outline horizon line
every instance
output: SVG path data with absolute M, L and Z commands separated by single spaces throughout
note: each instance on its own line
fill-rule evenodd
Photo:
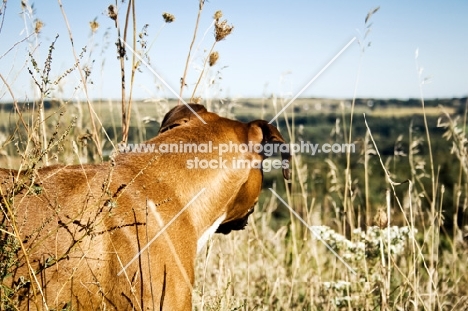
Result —
M 418 97 L 356 97 L 354 100 L 397 100 L 401 101 L 418 100 L 422 99 Z M 242 97 L 240 98 L 214 98 L 204 99 L 205 102 L 209 100 L 214 101 L 230 101 L 234 100 L 238 101 L 247 100 L 268 100 L 274 97 Z M 324 96 L 322 97 L 298 97 L 297 100 L 325 100 L 342 101 L 353 100 L 353 98 L 351 97 L 330 97 Z M 443 97 L 425 97 L 424 101 L 445 100 L 468 100 L 468 94 L 463 96 Z M 88 100 L 86 98 L 62 98 L 54 97 L 52 98 L 47 98 L 43 100 L 44 102 L 63 101 L 75 102 Z M 133 99 L 132 102 L 149 102 L 153 100 L 164 101 L 178 101 L 178 99 L 170 97 L 168 98 L 161 98 L 157 99 L 153 98 L 141 98 Z M 121 98 L 94 98 L 88 99 L 92 102 L 121 102 Z M 40 101 L 37 99 L 21 99 L 15 101 L 18 103 L 34 103 Z M 0 105 L 7 104 L 13 104 L 14 100 L 9 100 L 7 101 L 0 99 Z

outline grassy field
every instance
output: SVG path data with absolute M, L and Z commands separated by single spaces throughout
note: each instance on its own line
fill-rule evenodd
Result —
M 293 181 L 290 193 L 286 192 L 284 183 L 278 172 L 266 173 L 260 202 L 245 231 L 213 238 L 198 258 L 194 302 L 196 310 L 337 310 L 345 309 L 462 310 L 468 306 L 467 293 L 466 258 L 468 251 L 463 238 L 466 213 L 465 152 L 463 124 L 454 125 L 456 106 L 451 104 L 444 116 L 444 108 L 431 108 L 427 116 L 430 127 L 431 147 L 426 142 L 422 109 L 400 107 L 396 117 L 393 107 L 375 112 L 363 107 L 356 107 L 366 113 L 366 118 L 356 115 L 352 130 L 357 149 L 355 154 L 318 154 L 296 154 L 293 161 Z M 61 102 L 59 106 L 45 110 L 48 138 L 60 137 L 74 121 L 74 126 L 49 153 L 49 162 L 101 162 L 89 134 L 91 130 L 85 103 Z M 286 111 L 287 118 L 281 117 L 277 124 L 290 142 L 308 141 L 322 144 L 347 142 L 349 113 L 344 104 L 340 111 L 306 109 L 302 107 L 317 105 L 317 99 L 302 99 Z M 24 110 L 21 115 L 3 109 L 0 126 L 3 137 L 13 134 L 11 141 L 3 144 L 1 166 L 15 168 L 28 165 L 26 147 L 32 145 L 31 128 L 12 131 L 22 118 L 26 124 L 34 124 L 35 112 Z M 176 103 L 170 101 L 162 103 L 136 102 L 128 141 L 140 142 L 156 134 L 164 111 Z M 212 105 L 212 109 L 226 115 L 244 120 L 257 118 L 260 111 L 266 120 L 276 113 L 271 99 Z M 121 129 L 117 103 L 97 102 L 92 106 L 111 139 L 100 133 L 103 149 L 109 151 L 118 140 Z M 432 148 L 435 173 L 431 174 L 428 148 Z M 389 220 L 387 224 L 375 220 L 382 212 Z M 341 100 L 328 100 L 328 104 L 336 103 L 339 110 Z M 72 153 L 72 143 L 77 142 L 78 150 Z M 458 153 L 451 154 L 452 142 Z

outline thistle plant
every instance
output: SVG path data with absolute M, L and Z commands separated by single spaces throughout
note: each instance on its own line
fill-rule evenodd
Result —
M 215 39 L 209 52 L 207 57 L 205 58 L 203 66 L 200 74 L 196 84 L 192 93 L 191 100 L 195 98 L 196 91 L 203 77 L 208 63 L 211 68 L 218 60 L 219 58 L 219 52 L 214 51 L 215 45 L 219 42 L 223 40 L 233 32 L 234 26 L 228 24 L 227 20 L 221 20 L 222 15 L 223 17 L 222 11 L 216 11 L 213 17 L 214 21 L 214 35 Z

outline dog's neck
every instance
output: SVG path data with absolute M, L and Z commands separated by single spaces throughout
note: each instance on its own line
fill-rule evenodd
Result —
M 197 253 L 199 253 L 204 246 L 212 235 L 214 234 L 220 225 L 225 219 L 226 218 L 226 214 L 222 214 L 219 218 L 215 220 L 213 224 L 205 230 L 199 238 L 197 242 Z

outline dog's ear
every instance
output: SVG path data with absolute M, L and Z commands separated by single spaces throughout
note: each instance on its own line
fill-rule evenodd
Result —
M 262 120 L 257 120 L 248 123 L 249 127 L 248 136 L 248 141 L 254 144 L 287 144 L 283 137 L 281 135 L 276 127 L 266 121 Z M 290 172 L 289 168 L 291 159 L 291 156 L 289 150 L 289 146 L 286 148 L 280 148 L 282 160 L 284 161 L 287 160 L 287 166 L 283 168 L 283 175 L 285 179 L 290 180 Z
M 162 133 L 173 128 L 187 123 L 192 120 L 196 119 L 198 120 L 197 116 L 193 113 L 199 114 L 197 115 L 203 114 L 207 112 L 206 108 L 202 105 L 196 104 L 188 104 L 188 106 L 184 104 L 185 105 L 178 105 L 171 109 L 165 116 L 163 120 L 158 134 Z

